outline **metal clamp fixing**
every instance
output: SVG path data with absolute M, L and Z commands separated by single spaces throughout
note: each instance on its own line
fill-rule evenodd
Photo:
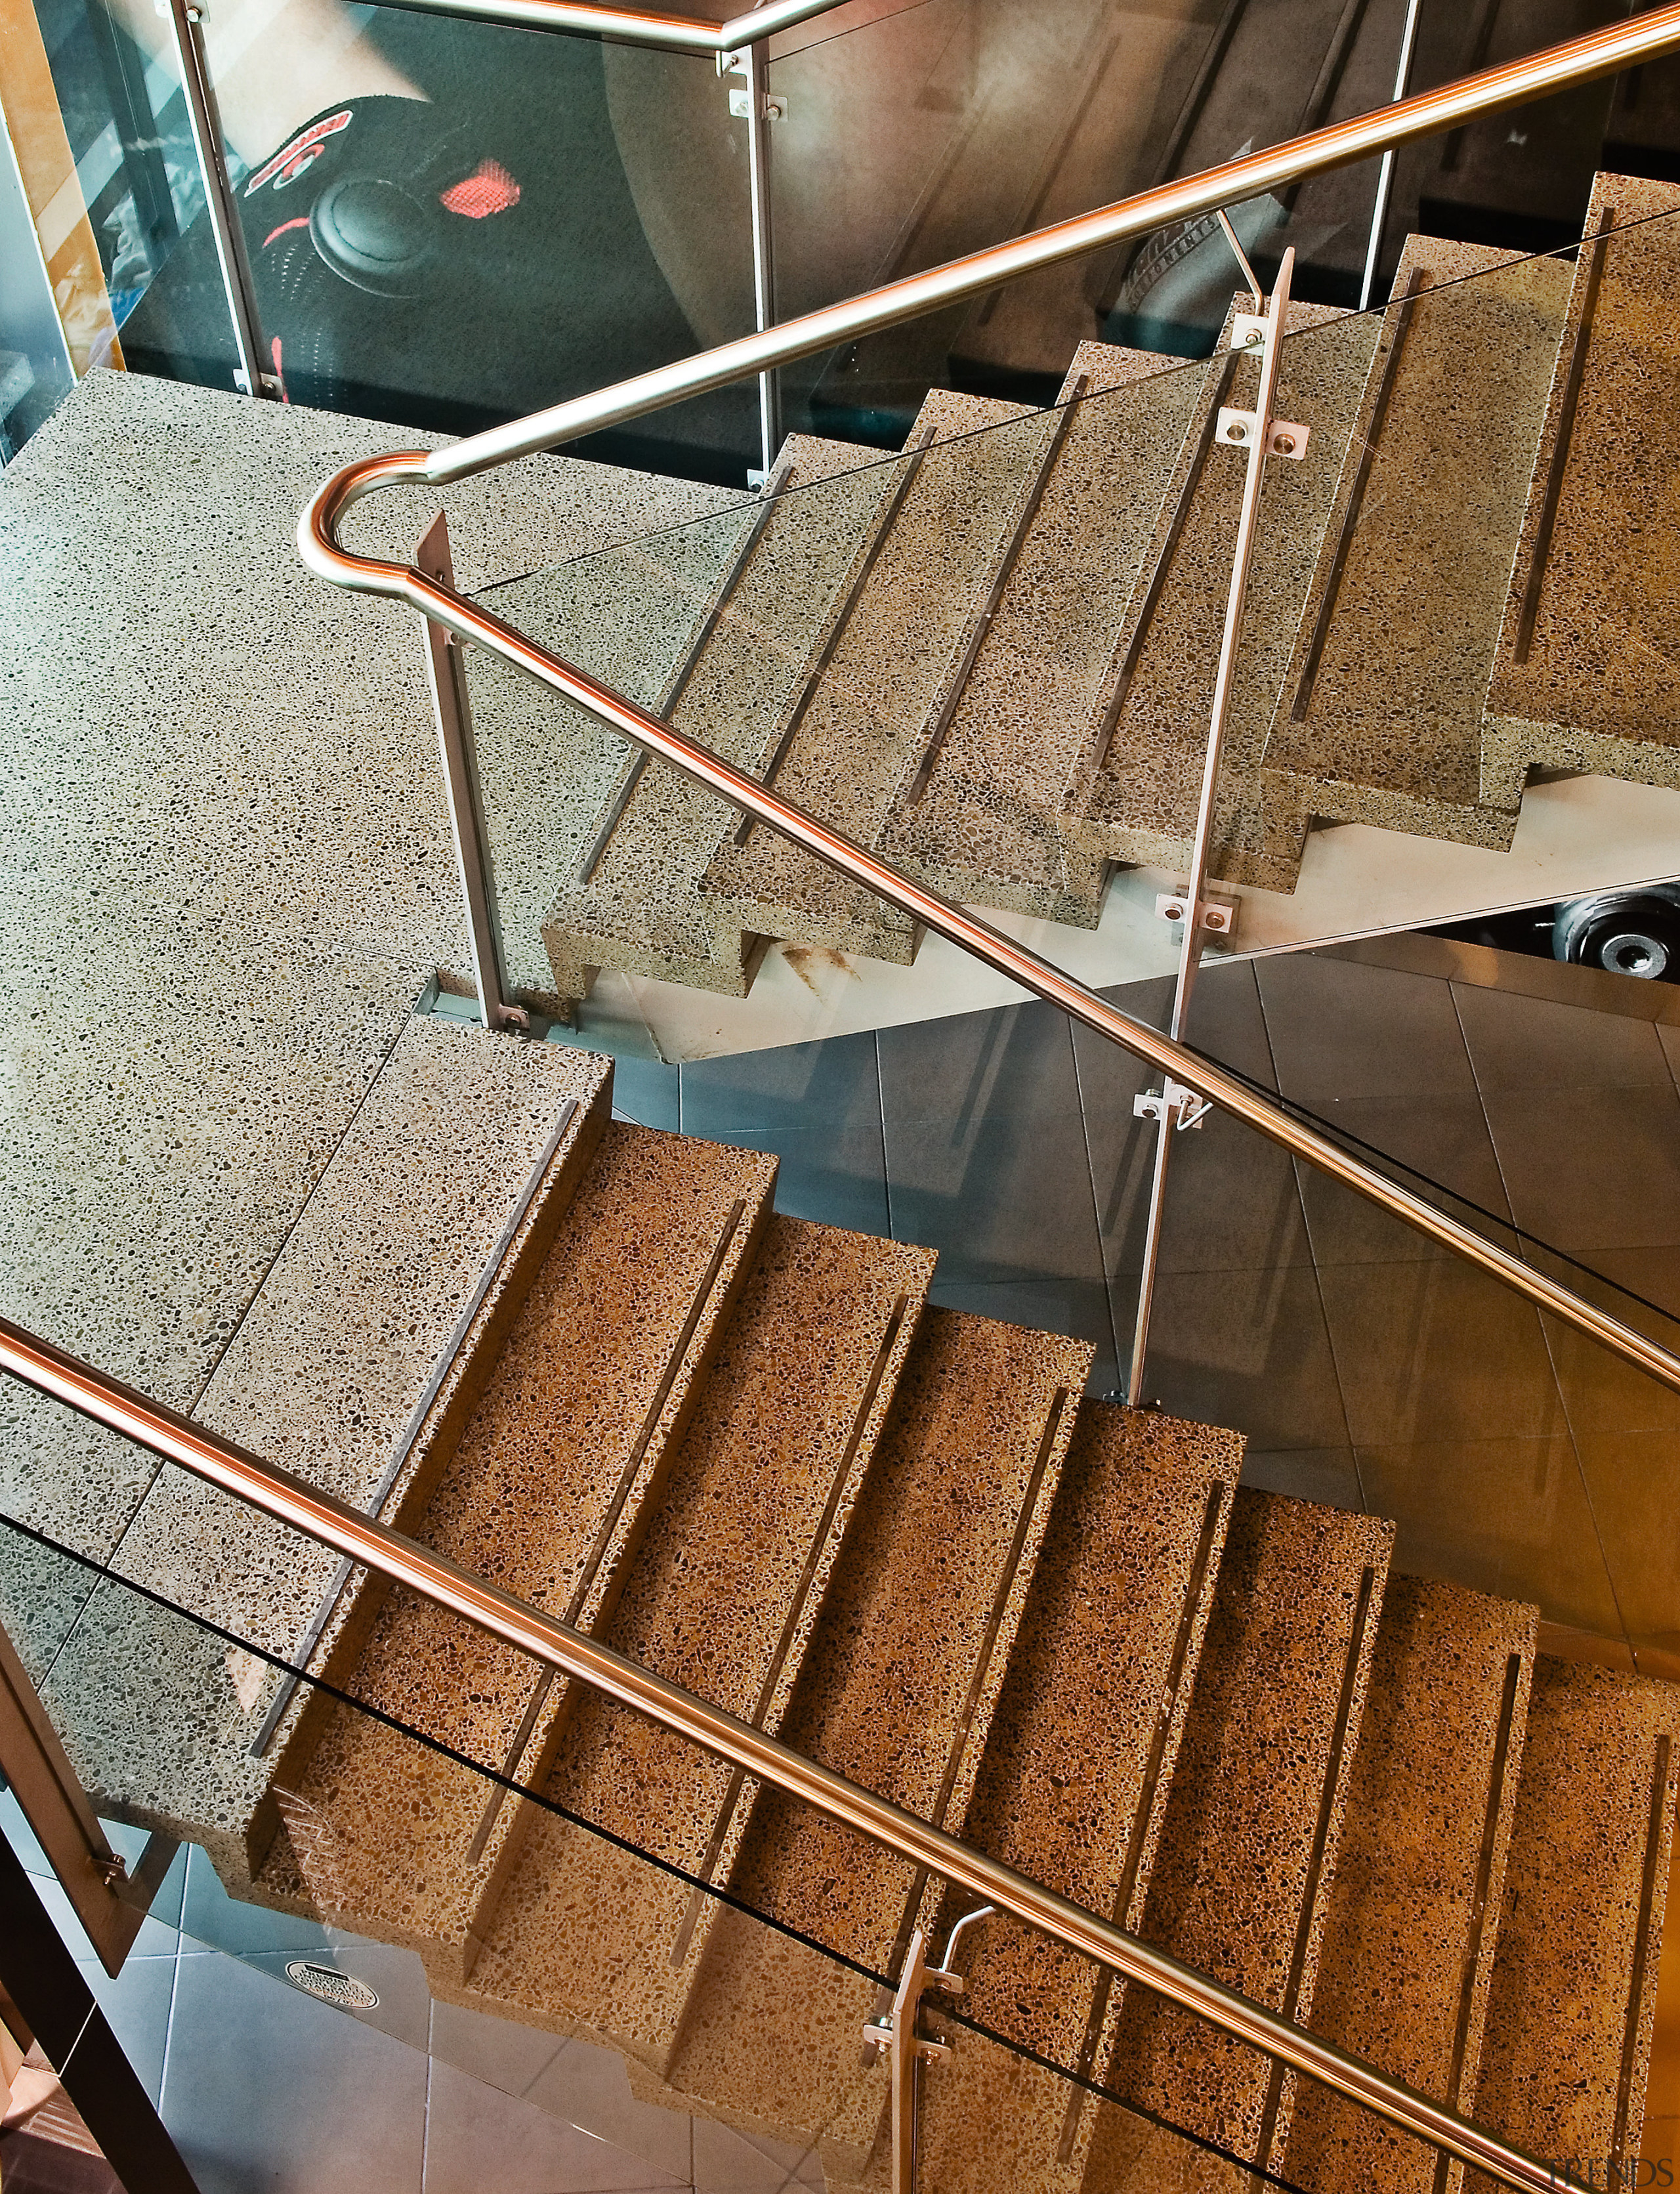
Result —
M 1223 405 L 1217 418 L 1216 439 L 1222 443 L 1248 447 L 1261 430 L 1258 412 Z M 1274 419 L 1269 423 L 1267 452 L 1299 462 L 1304 457 L 1310 436 L 1310 428 L 1298 422 Z
M 1238 907 L 1236 901 L 1204 898 L 1199 905 L 1200 927 L 1207 931 L 1223 935 L 1233 935 L 1236 928 Z M 1155 916 L 1170 922 L 1183 922 L 1188 913 L 1188 893 L 1158 893 L 1155 901 Z
M 1167 1077 L 1162 1091 L 1138 1093 L 1133 1099 L 1134 1117 L 1162 1122 L 1172 1117 L 1178 1131 L 1200 1127 L 1211 1106 L 1195 1091 Z

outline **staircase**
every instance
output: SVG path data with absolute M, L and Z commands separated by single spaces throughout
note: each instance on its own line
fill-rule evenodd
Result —
M 1314 824 L 1348 820 L 1499 850 L 1509 847 L 1531 771 L 1588 771 L 1680 788 L 1671 610 L 1650 538 L 1671 467 L 1666 426 L 1680 370 L 1664 307 L 1680 286 L 1680 188 L 1602 175 L 1576 265 L 1413 235 L 1383 315 L 1293 307 L 1275 408 L 1312 430 L 1304 458 L 1270 467 L 1228 731 L 1212 872 L 1230 884 L 1290 891 Z M 1094 928 L 1111 863 L 1187 864 L 1243 468 L 1212 435 L 1218 407 L 1253 403 L 1256 365 L 1228 352 L 1200 366 L 1088 342 L 1080 345 L 1052 411 L 933 391 L 897 460 L 880 463 L 850 445 L 790 437 L 763 503 L 744 505 L 685 600 L 663 700 L 679 727 L 956 899 Z M 628 764 L 565 823 L 581 850 L 540 928 L 558 995 L 582 997 L 599 966 L 744 995 L 766 939 L 908 962 L 919 936 L 904 921 L 659 764 Z M 522 594 L 540 638 L 545 582 Z
M 1675 1799 L 1673 1690 L 1536 1654 L 1536 1611 L 1391 1572 L 1389 1524 L 1240 1487 L 1241 1436 L 1087 1397 L 1087 1345 L 930 1306 L 931 1253 L 777 1214 L 774 1159 L 614 1121 L 610 1060 L 421 1019 L 405 1031 L 201 1404 L 200 1416 L 520 1595 L 1551 2157 L 1637 2154 Z M 877 1988 L 828 1952 L 890 1973 L 916 1924 L 944 1931 L 961 1910 L 905 1865 L 404 1594 L 335 1577 L 332 1559 L 166 1468 L 119 1558 L 126 1574 L 284 1655 L 303 1653 L 348 1696 L 278 1697 L 271 1671 L 105 1584 L 45 1686 L 84 1778 L 106 1806 L 204 1841 L 235 1892 L 419 1950 L 437 1995 L 620 2049 L 643 2096 L 819 2145 L 832 2187 L 883 2186 L 886 2075 L 860 2048 Z M 1311 2190 L 1450 2188 L 1454 2168 L 1167 2007 L 995 1917 L 964 1938 L 975 2020 L 926 2082 L 923 2186 L 1109 2190 L 1243 2176 L 1162 2127 L 1175 2126 Z M 542 1789 L 551 1806 L 525 1804 L 363 1705 Z M 445 1083 L 484 1124 L 445 1163 L 434 1127 Z M 488 1264 L 436 1259 L 440 1195 L 447 1226 L 494 1242 Z M 737 1906 L 706 1900 L 642 1852 L 729 1891 Z M 1103 2084 L 1101 2104 L 1008 2043 Z M 112 1668 L 146 1671 L 121 1709 Z

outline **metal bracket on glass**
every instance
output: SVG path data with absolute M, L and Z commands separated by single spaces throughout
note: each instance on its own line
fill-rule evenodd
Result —
M 751 83 L 753 70 L 749 48 L 719 55 L 718 69 L 720 76 L 737 75 L 748 78 L 748 88 L 730 90 L 730 112 L 735 118 L 751 119 L 753 113 Z M 779 121 L 786 118 L 788 103 L 783 95 L 760 94 L 760 119 Z
M 1167 1077 L 1163 1091 L 1139 1093 L 1133 1099 L 1134 1117 L 1165 1123 L 1170 1120 L 1178 1131 L 1199 1128 L 1211 1107 L 1209 1103 L 1187 1087 Z
M 1200 925 L 1202 930 L 1225 936 L 1235 934 L 1238 910 L 1236 901 L 1204 898 L 1200 904 Z M 1157 893 L 1155 903 L 1156 917 L 1170 922 L 1181 922 L 1186 919 L 1188 906 L 1187 893 Z
M 922 1929 L 914 1930 L 889 2012 L 866 2023 L 863 2032 L 870 2062 L 887 2055 L 892 2066 L 892 2194 L 915 2194 L 918 2074 L 920 2063 L 949 2058 L 949 2044 L 917 2033 L 922 1996 L 929 1987 L 954 1996 L 965 1993 L 966 1983 L 952 1965 L 957 1941 L 966 1927 L 994 1913 L 997 1908 L 987 1904 L 967 1913 L 952 1928 L 941 1966 L 931 1967 L 926 1962 L 926 1938 Z
M 1233 316 L 1230 344 L 1232 350 L 1243 353 L 1258 353 L 1264 350 L 1269 323 L 1264 315 L 1240 313 Z
M 1255 411 L 1223 405 L 1218 412 L 1215 439 L 1220 443 L 1248 447 L 1260 431 L 1260 418 Z M 1268 453 L 1299 461 L 1304 457 L 1311 429 L 1298 422 L 1273 419 L 1269 425 Z

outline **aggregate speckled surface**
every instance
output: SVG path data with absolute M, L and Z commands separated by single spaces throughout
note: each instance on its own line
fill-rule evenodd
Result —
M 1568 2160 L 1584 2180 L 1591 2161 L 1599 2183 L 1634 2183 L 1616 2175 L 1639 2151 L 1675 1803 L 1677 1689 L 1585 1664 L 1566 1664 L 1541 1655 L 1534 1662 L 1523 1766 L 1510 1846 L 1475 2115 L 1535 2155 Z M 1648 1863 L 1651 1938 L 1630 2033 L 1628 2017 Z M 1628 2080 L 1624 2138 L 1615 2142 L 1619 2088 Z M 1475 2194 L 1490 2194 L 1490 2181 L 1473 2173 L 1465 2180 Z M 1669 1743 L 1666 1776 L 1657 1779 L 1659 1749 Z M 1651 1848 L 1654 1788 L 1658 1798 L 1655 1848 Z
M 608 1644 L 740 1716 L 777 1726 L 911 1344 L 933 1262 L 930 1252 L 777 1216 L 711 1369 L 691 1424 L 671 1462 L 658 1505 L 601 1628 Z M 522 1847 L 481 1921 L 472 1988 L 486 1999 L 575 2016 L 659 2066 L 674 2036 L 707 1929 L 686 1959 L 672 1957 L 691 1894 L 685 1885 L 567 1821 L 530 1811 Z M 576 1816 L 691 1870 L 700 1868 L 730 1786 L 727 1767 L 601 1699 L 579 1697 L 559 1734 L 546 1794 Z M 806 1567 L 814 1546 L 822 1556 L 813 1575 Z M 823 1531 L 839 1478 L 839 1503 Z
M 889 470 L 857 446 L 789 437 L 770 486 L 776 504 L 673 710 L 670 721 L 708 749 L 758 772 L 803 686 L 805 667 L 822 641 L 888 488 Z M 590 967 L 600 965 L 742 996 L 753 970 L 743 923 L 699 892 L 699 879 L 737 820 L 736 811 L 668 766 L 652 762 L 644 770 L 587 883 L 569 876 L 548 910 L 542 929 L 555 988 L 570 997 L 586 994 Z M 754 507 L 732 519 L 726 551 L 714 557 L 717 585 L 724 585 Z M 716 521 L 697 530 L 718 537 Z
M 1317 1958 L 1394 1531 L 1381 1519 L 1322 1508 L 1246 1489 L 1238 1492 L 1140 1933 L 1148 1939 L 1254 1999 L 1310 2025 Z M 1139 1987 L 1126 1991 L 1103 2078 L 1109 2090 L 1253 2161 L 1269 2119 L 1267 2060 Z M 1109 2145 L 1127 2120 L 1108 2108 L 1098 2112 L 1091 2164 L 1102 2185 L 1115 2165 Z M 1280 2111 L 1267 2152 L 1275 2155 L 1287 2118 Z M 1339 1714 L 1345 1697 L 1348 1716 L 1339 1746 Z
M 1232 1432 L 1084 1400 L 1006 1677 L 993 1720 L 966 1829 L 967 1841 L 1132 1930 L 1143 1908 L 1241 1462 L 1242 1439 Z M 1023 2183 L 1074 2190 L 1081 2180 L 1092 2111 L 1081 2111 L 1067 2162 L 1058 2161 L 1073 2089 L 1039 2067 L 966 2033 L 954 2058 L 924 2088 L 920 2143 L 929 2180 L 949 2194 L 1007 2194 Z M 1081 2069 L 1097 1980 L 1089 1965 L 1001 1915 L 969 1932 L 958 1955 L 969 1979 L 961 2009 L 986 2026 L 1070 2069 Z M 934 1933 L 942 1943 L 963 1906 L 949 1905 Z
M 1474 2096 L 1512 1815 L 1522 1769 L 1523 1726 L 1539 1611 L 1444 1584 L 1391 1577 L 1385 1596 L 1329 1910 L 1313 2017 L 1315 2031 L 1466 2116 Z M 1283 2174 L 1313 2194 L 1362 2187 L 1393 2194 L 1431 2194 L 1436 2154 L 1313 2082 L 1299 2083 Z M 1454 2162 L 1448 2185 L 1456 2186 L 1463 2168 Z
M 1482 707 L 1557 349 L 1571 272 L 1564 262 L 1412 236 L 1403 249 L 1393 289 L 1397 301 L 1414 279 L 1423 284 L 1407 319 L 1391 304 L 1368 382 L 1266 748 L 1264 791 L 1269 855 L 1284 864 L 1297 861 L 1313 817 L 1360 822 L 1504 848 L 1516 827 L 1516 811 L 1481 807 Z M 1396 342 L 1401 346 L 1383 424 L 1337 583 L 1335 602 L 1301 716 L 1303 682 L 1385 370 Z
M 439 1019 L 411 1019 L 333 1157 L 194 1413 L 207 1427 L 358 1507 L 366 1503 L 565 1103 L 579 1100 L 546 1179 L 563 1174 L 570 1152 L 601 1129 L 611 1063 L 588 1053 L 512 1042 Z M 118 1571 L 273 1652 L 292 1655 L 338 1565 L 332 1554 L 169 1464 L 158 1472 L 112 1558 Z M 236 1747 L 204 1746 L 186 1715 L 160 1715 L 156 1729 L 133 1726 L 135 1703 L 102 1679 L 94 1625 L 83 1621 L 57 1657 L 53 1674 L 89 1787 L 112 1800 L 127 1797 L 138 1778 L 151 1812 L 241 1841 L 267 1772 L 244 1754 L 275 1687 L 267 1673 L 241 1713 Z M 150 1651 L 151 1680 L 161 1691 L 215 1680 L 189 1673 L 202 1662 L 232 1694 L 223 1644 L 108 1584 L 95 1600 L 106 1632 L 126 1620 L 173 1643 Z M 517 1243 L 502 1281 L 516 1285 Z
M 865 844 L 874 844 L 899 790 L 922 756 L 932 715 L 955 671 L 971 613 L 978 609 L 1053 422 L 1044 413 L 936 388 L 927 395 L 911 439 L 932 428 L 934 437 L 775 779 L 779 792 Z M 726 842 L 707 871 L 703 890 L 745 928 L 812 945 L 908 962 L 914 945 L 910 925 L 795 847 L 759 827 L 743 847 Z
M 1586 770 L 1680 786 L 1680 568 L 1670 523 L 1680 457 L 1672 423 L 1680 413 L 1680 359 L 1671 336 L 1680 299 L 1680 189 L 1671 184 L 1602 174 L 1596 179 L 1585 226 L 1590 233 L 1611 215 L 1617 232 L 1603 248 L 1602 275 L 1528 655 L 1519 663 L 1515 651 L 1521 604 L 1532 571 L 1545 486 L 1557 444 L 1573 337 L 1583 315 L 1591 253 L 1580 255 L 1490 689 L 1482 798 L 1514 803 L 1532 766 Z
M 1183 482 L 1193 479 L 1190 507 L 1104 761 L 1093 767 L 1101 718 L 1090 726 L 1090 744 L 1069 801 L 1104 852 L 1121 860 L 1183 864 L 1194 830 L 1247 462 L 1240 450 L 1211 442 L 1198 476 L 1195 471 L 1204 422 L 1221 403 L 1253 406 L 1259 368 L 1240 358 L 1223 397 L 1224 364 L 1218 356 L 1209 365 L 1123 627 L 1121 646 L 1128 645 L 1144 612 L 1150 571 L 1161 549 Z M 1257 825 L 1261 758 L 1379 331 L 1373 317 L 1299 304 L 1290 308 L 1273 416 L 1307 424 L 1311 438 L 1301 459 L 1269 459 L 1249 573 L 1247 606 L 1225 732 L 1212 874 L 1247 878 Z
M 783 1733 L 790 1745 L 959 1834 L 1092 1358 L 1088 1346 L 950 1311 L 926 1312 L 825 1601 Z M 747 1917 L 728 1910 L 718 1915 L 670 2072 L 672 2088 L 773 2124 L 823 2129 L 858 2162 L 873 2142 L 884 2088 L 880 2072 L 860 2071 L 859 2034 L 874 2002 L 869 1984 Z M 919 1887 L 909 1867 L 769 1793 L 755 1805 L 729 1886 L 749 1904 L 883 1971 Z M 774 2051 L 741 2053 L 739 2036 L 775 2030 Z
M 1095 928 L 1107 869 L 1064 810 L 1064 795 L 1109 669 L 1116 636 L 1202 375 L 1150 354 L 1088 342 L 1079 345 L 1061 399 L 1067 404 L 1077 377 L 1088 377 L 1033 519 L 920 796 L 901 801 L 882 830 L 878 846 L 888 859 L 953 897 Z
M 673 1430 L 684 1422 L 769 1209 L 774 1159 L 616 1123 L 608 1127 L 465 1434 L 413 1531 L 426 1542 L 519 1596 L 589 1628 L 617 1551 L 637 1529 Z M 316 1906 L 340 1904 L 427 1949 L 441 1973 L 458 1959 L 502 1840 L 473 1864 L 467 1857 L 492 1786 L 351 1707 L 324 1702 L 320 1726 L 302 1730 L 273 1777 L 333 1829 L 333 1879 L 299 1885 Z M 500 1768 L 540 1673 L 522 1656 L 428 1603 L 391 1595 L 354 1667 L 336 1678 L 354 1698 L 442 1738 L 475 1760 Z M 622 1474 L 633 1463 L 688 1315 L 738 1203 L 744 1204 L 631 1483 L 620 1524 L 598 1556 L 594 1588 L 578 1598 Z M 278 1852 L 268 1887 L 284 1893 L 301 1858 L 295 1847 Z M 496 1826 L 505 1835 L 513 1809 L 504 1805 Z

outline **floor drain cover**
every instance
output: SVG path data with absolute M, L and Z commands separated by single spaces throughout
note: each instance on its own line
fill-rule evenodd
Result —
M 289 1962 L 285 1968 L 286 1977 L 294 1985 L 321 1999 L 348 2009 L 371 2009 L 380 2003 L 376 1993 L 359 1980 L 338 1970 L 299 1960 Z

